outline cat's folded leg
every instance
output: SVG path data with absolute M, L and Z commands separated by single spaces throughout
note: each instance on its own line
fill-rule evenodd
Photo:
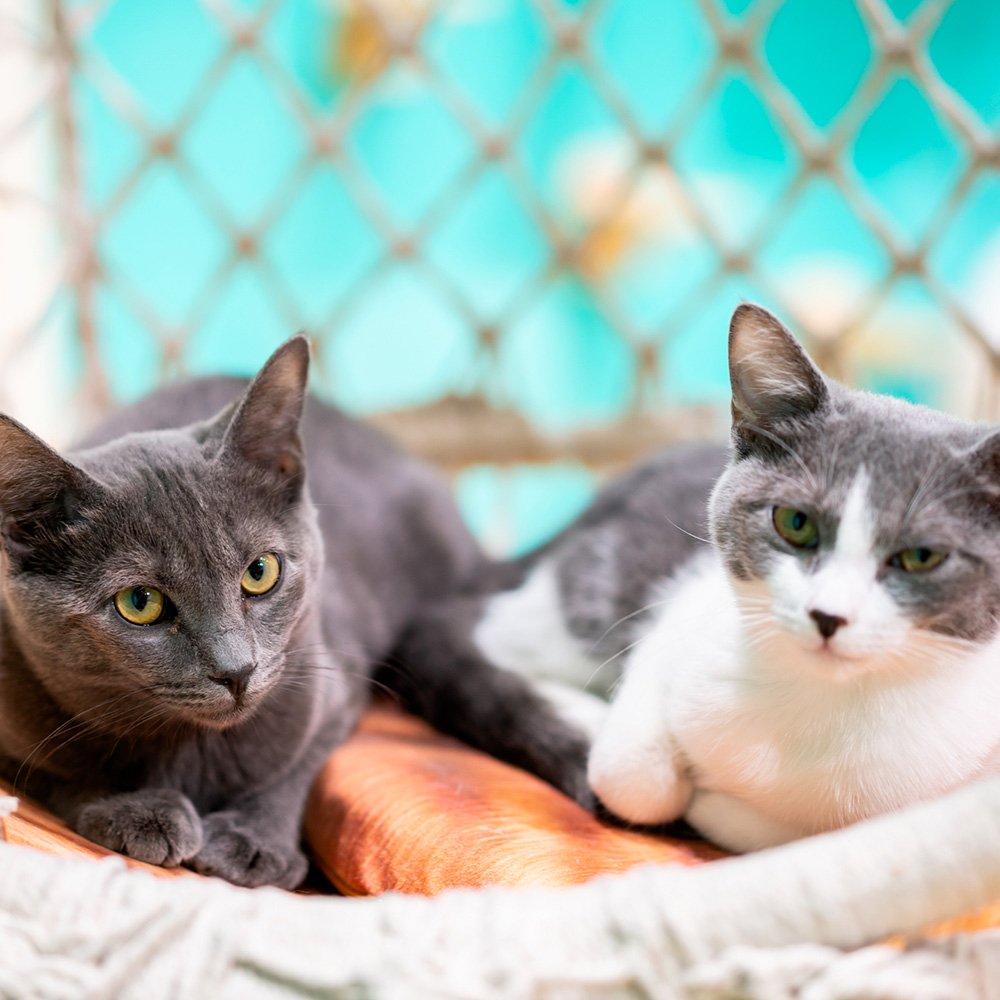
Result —
M 378 680 L 399 694 L 405 706 L 441 731 L 510 764 L 537 775 L 590 810 L 595 804 L 585 775 L 589 740 L 581 728 L 568 718 L 526 678 L 496 666 L 485 657 L 474 641 L 474 629 L 484 608 L 481 598 L 455 598 L 435 606 L 409 628 L 396 650 L 393 664 L 378 673 Z
M 659 740 L 647 742 L 633 738 L 622 740 L 608 740 L 601 736 L 594 747 L 587 770 L 592 790 L 607 809 L 620 818 L 636 824 L 663 824 L 680 818 L 691 799 L 693 787 L 678 758 L 678 754 L 669 741 Z
M 235 884 L 247 887 L 270 885 L 288 889 L 295 889 L 306 876 L 309 864 L 301 847 L 301 825 L 307 795 L 319 761 L 300 764 L 286 778 L 264 790 L 238 797 L 224 809 L 205 815 L 202 820 L 204 836 L 201 848 L 190 864 L 198 872 L 223 878 Z
M 234 809 L 208 814 L 203 820 L 204 844 L 193 860 L 192 867 L 202 874 L 217 876 L 247 888 L 271 885 L 293 890 L 303 881 L 308 870 L 308 862 L 299 844 L 298 830 L 293 834 L 265 821 L 255 812 Z
M 83 836 L 101 845 L 140 861 L 173 868 L 193 858 L 202 846 L 203 834 L 202 824 L 194 805 L 180 792 L 166 788 L 148 788 L 132 792 L 116 794 L 92 800 L 80 806 L 70 816 L 71 825 Z
M 660 824 L 679 819 L 690 802 L 694 791 L 684 760 L 670 733 L 662 705 L 647 688 L 626 673 L 619 692 L 594 743 L 588 763 L 588 776 L 592 790 L 604 806 L 620 818 L 637 824 Z

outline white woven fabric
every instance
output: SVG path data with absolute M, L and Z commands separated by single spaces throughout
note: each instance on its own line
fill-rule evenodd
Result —
M 134 1000 L 269 1000 L 280 997 L 479 998 L 654 997 L 838 1000 L 862 996 L 893 1000 L 1000 1000 L 1000 934 L 986 933 L 905 952 L 879 947 L 843 952 L 893 933 L 909 932 L 1000 899 L 1000 781 L 990 781 L 899 814 L 760 854 L 687 869 L 649 867 L 570 889 L 454 891 L 432 899 L 394 895 L 362 900 L 299 897 L 275 890 L 246 891 L 205 879 L 159 880 L 118 863 L 60 859 L 0 843 L 0 997 L 10 1000 L 80 1000 L 91 996 Z

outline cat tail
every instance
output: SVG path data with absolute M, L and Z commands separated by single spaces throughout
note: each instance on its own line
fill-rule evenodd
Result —
M 590 744 L 585 732 L 562 716 L 553 704 L 523 676 L 494 666 L 476 646 L 472 633 L 484 609 L 485 597 L 459 595 L 427 608 L 405 631 L 390 662 L 380 670 L 376 679 L 397 694 L 404 707 L 440 731 L 498 759 L 538 776 L 592 812 L 596 802 L 587 782 L 586 771 Z

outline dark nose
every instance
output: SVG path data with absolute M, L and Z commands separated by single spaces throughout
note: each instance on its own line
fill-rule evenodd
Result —
M 809 611 L 809 615 L 815 622 L 818 630 L 824 638 L 829 638 L 833 636 L 840 627 L 847 624 L 847 619 L 839 616 L 829 614 L 819 610 L 814 609 Z
M 209 674 L 209 679 L 226 688 L 237 703 L 241 700 L 245 692 L 252 674 L 256 668 L 256 664 L 251 662 L 231 669 L 218 669 L 215 673 Z

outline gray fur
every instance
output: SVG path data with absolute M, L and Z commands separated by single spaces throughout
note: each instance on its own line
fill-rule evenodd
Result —
M 520 587 L 530 572 L 547 560 L 555 566 L 565 627 L 589 650 L 595 670 L 619 671 L 622 652 L 644 628 L 644 615 L 658 584 L 707 546 L 706 506 L 710 490 L 725 462 L 725 448 L 714 445 L 686 445 L 661 454 L 605 487 L 580 517 L 545 546 L 484 576 L 475 594 L 453 596 L 424 611 L 405 632 L 397 653 L 397 667 L 379 678 L 399 693 L 406 705 L 439 728 L 507 762 L 531 771 L 590 809 L 595 805 L 585 777 L 589 740 L 574 724 L 567 722 L 525 676 L 495 668 L 472 638 L 478 623 L 488 610 L 491 594 Z
M 298 841 L 305 796 L 321 760 L 350 732 L 365 701 L 373 666 L 384 659 L 421 603 L 439 598 L 482 570 L 478 549 L 462 524 L 445 485 L 428 468 L 401 454 L 373 430 L 304 395 L 308 356 L 305 340 L 297 337 L 276 352 L 252 384 L 224 377 L 171 386 L 117 415 L 63 459 L 14 421 L 0 416 L 0 506 L 5 569 L 0 607 L 0 772 L 63 814 L 83 835 L 154 864 L 185 864 L 243 885 L 296 885 L 307 869 Z M 116 612 L 112 599 L 118 589 L 153 584 L 170 597 L 177 614 L 157 625 L 132 626 Z M 266 550 L 280 554 L 283 572 L 277 587 L 262 597 L 244 597 L 238 581 L 250 561 Z M 246 676 L 246 692 L 226 678 Z
M 993 429 L 893 398 L 850 389 L 826 379 L 787 330 L 769 312 L 748 303 L 735 311 L 731 332 L 730 365 L 733 394 L 733 436 L 728 463 L 721 447 L 683 446 L 660 455 L 608 486 L 576 523 L 544 552 L 557 563 L 566 624 L 602 657 L 621 649 L 645 619 L 630 617 L 624 634 L 613 625 L 643 607 L 663 581 L 676 573 L 699 547 L 690 535 L 710 536 L 736 578 L 763 577 L 772 554 L 790 550 L 771 525 L 772 510 L 776 504 L 807 508 L 819 521 L 821 542 L 817 553 L 802 554 L 817 566 L 836 541 L 838 514 L 859 469 L 864 466 L 870 479 L 886 586 L 919 626 L 979 642 L 994 634 L 1000 597 L 1000 534 L 995 530 L 1000 507 L 1000 434 Z M 949 551 L 948 559 L 931 573 L 895 573 L 887 561 L 902 549 L 923 544 Z M 716 479 L 709 512 L 704 504 Z
M 708 544 L 706 498 L 726 460 L 725 448 L 710 444 L 686 444 L 659 454 L 604 488 L 583 515 L 556 540 L 549 553 L 556 565 L 564 616 L 569 630 L 587 644 L 594 658 L 602 662 L 620 651 L 642 627 L 643 618 L 639 613 L 653 598 L 657 584 Z
M 863 466 L 869 478 L 883 586 L 917 626 L 964 639 L 982 642 L 995 633 L 1000 602 L 1000 534 L 996 529 L 1000 503 L 1000 436 L 989 428 L 893 398 L 852 390 L 825 379 L 777 319 L 753 305 L 739 307 L 733 318 L 730 351 L 734 395 L 733 458 L 713 493 L 710 517 L 712 536 L 730 572 L 738 579 L 763 578 L 776 555 L 792 549 L 774 530 L 771 513 L 776 504 L 804 509 L 818 522 L 820 543 L 816 549 L 799 553 L 812 569 L 819 569 L 837 541 L 838 517 L 857 472 Z M 946 560 L 930 573 L 906 573 L 892 568 L 893 555 L 912 546 L 926 546 L 948 552 Z M 752 408 L 743 402 L 767 374 L 782 371 L 788 391 L 756 392 Z
M 733 428 L 730 452 L 710 446 L 687 446 L 664 453 L 608 485 L 579 519 L 547 545 L 513 564 L 495 592 L 519 588 L 533 569 L 547 560 L 555 571 L 563 624 L 592 657 L 594 670 L 620 670 L 625 650 L 647 631 L 660 589 L 713 540 L 733 577 L 745 579 L 764 577 L 772 558 L 792 548 L 776 533 L 772 519 L 775 505 L 807 510 L 819 523 L 820 545 L 797 555 L 818 568 L 836 541 L 840 512 L 861 465 L 870 478 L 881 582 L 916 626 L 978 643 L 995 635 L 1000 597 L 1000 432 L 888 397 L 850 390 L 826 379 L 780 322 L 760 307 L 747 304 L 735 310 L 730 333 Z M 495 668 L 471 638 L 490 607 L 489 592 L 442 603 L 408 629 L 403 648 L 408 685 L 403 696 L 439 726 L 498 756 L 535 772 L 587 805 L 593 801 L 582 789 L 587 749 L 583 734 L 555 713 L 524 676 Z M 946 560 L 929 573 L 904 573 L 891 564 L 900 551 L 918 545 L 948 552 Z M 447 692 L 449 711 L 443 714 L 436 692 Z M 462 664 L 453 674 L 439 665 Z

